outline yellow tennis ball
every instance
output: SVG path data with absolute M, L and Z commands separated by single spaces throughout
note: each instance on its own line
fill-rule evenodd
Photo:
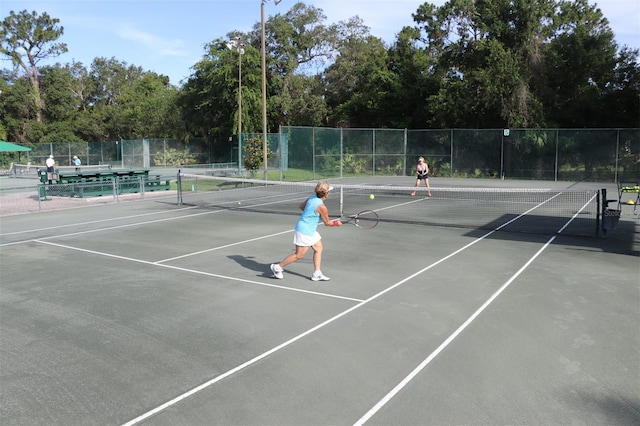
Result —
M 241 202 L 239 201 L 236 203 L 239 205 L 241 205 Z
M 371 194 L 369 198 L 372 200 L 374 200 L 375 197 L 374 194 Z
M 627 204 L 631 205 L 635 204 L 634 200 L 630 199 L 627 201 Z

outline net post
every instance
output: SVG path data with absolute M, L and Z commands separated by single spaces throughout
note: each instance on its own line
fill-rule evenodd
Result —
M 182 205 L 182 189 L 181 176 L 181 172 L 179 168 L 176 179 L 177 189 L 177 205 L 180 206 Z
M 597 222 L 599 235 L 606 237 L 607 233 L 607 229 L 605 229 L 605 217 L 608 213 L 608 202 L 607 189 L 603 187 L 599 193 L 600 197 L 599 204 Z
M 596 237 L 600 236 L 600 232 L 601 226 L 600 228 L 601 210 L 601 206 L 602 192 L 604 191 L 606 195 L 606 190 L 604 189 L 600 189 L 602 190 L 597 191 L 596 200 L 596 226 L 595 233 Z
M 340 217 L 343 217 L 344 215 L 344 198 L 343 187 L 341 184 L 339 187 L 340 194 L 339 201 L 339 209 Z

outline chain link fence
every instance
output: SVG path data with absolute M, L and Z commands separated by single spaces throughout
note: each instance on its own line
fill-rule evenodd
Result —
M 314 179 L 335 177 L 384 175 L 397 176 L 412 176 L 418 156 L 427 158 L 432 176 L 573 181 L 594 181 L 611 182 L 640 180 L 640 129 L 448 129 L 426 130 L 329 128 L 282 126 L 279 133 L 268 135 L 269 159 L 268 170 L 279 170 L 282 178 L 286 176 Z M 241 142 L 254 138 L 262 139 L 262 134 L 243 134 L 239 142 L 235 139 L 192 139 L 187 142 L 170 139 L 149 139 L 78 143 L 44 143 L 31 145 L 32 151 L 20 162 L 28 163 L 34 174 L 37 167 L 44 167 L 47 156 L 54 155 L 57 166 L 71 166 L 73 157 L 77 155 L 85 165 L 109 165 L 115 168 L 142 168 L 213 167 L 217 164 L 232 165 L 240 170 L 244 168 L 244 151 Z
M 424 156 L 429 163 L 431 175 L 446 177 L 499 178 L 566 181 L 636 181 L 640 179 L 640 129 L 493 129 L 483 130 L 461 129 L 424 130 L 364 129 L 329 129 L 294 127 L 282 127 L 280 135 L 280 150 L 286 145 L 288 167 L 308 170 L 316 178 L 371 175 L 413 175 L 418 156 Z

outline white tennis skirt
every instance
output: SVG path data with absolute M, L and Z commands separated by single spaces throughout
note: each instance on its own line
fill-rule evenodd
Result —
M 316 231 L 312 236 L 306 235 L 296 231 L 294 231 L 294 239 L 293 241 L 296 246 L 305 246 L 309 247 L 314 245 L 321 240 L 320 233 Z

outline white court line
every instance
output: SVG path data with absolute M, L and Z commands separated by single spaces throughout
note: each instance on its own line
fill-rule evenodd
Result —
M 111 218 L 103 219 L 92 221 L 82 222 L 64 225 L 53 226 L 41 228 L 32 229 L 28 230 L 5 233 L 0 233 L 0 237 L 4 236 L 8 236 L 41 231 L 65 228 L 68 227 L 73 227 L 92 224 L 95 224 L 120 220 L 136 218 L 146 216 L 169 213 L 178 212 L 183 210 L 193 209 L 197 207 L 185 207 L 174 210 L 171 210 L 134 215 Z
M 33 241 L 41 241 L 58 238 L 101 232 L 111 230 L 133 227 L 137 226 L 168 221 L 186 219 L 204 215 L 214 214 L 222 210 L 210 211 L 177 217 L 173 217 L 126 224 L 96 229 L 81 231 L 71 233 L 56 235 L 34 239 L 30 239 L 13 242 L 2 244 L 0 244 L 0 248 L 7 246 L 27 243 Z
M 536 206 L 497 228 L 472 241 L 466 245 L 411 275 L 385 289 L 365 300 L 300 334 L 263 353 L 208 381 L 178 396 L 131 420 L 121 426 L 132 426 L 160 412 L 193 395 L 261 360 L 290 345 L 312 333 L 332 323 L 398 287 L 465 250 L 488 237 L 494 233 L 499 229 L 518 219 L 539 206 Z M 538 205 L 545 204 L 548 200 Z
M 120 229 L 135 226 L 174 220 L 180 220 L 200 216 L 224 212 L 229 210 L 224 209 L 218 210 L 209 211 L 176 217 L 167 218 L 122 225 L 83 231 L 46 237 L 38 238 L 41 241 L 56 238 L 80 235 L 108 230 Z M 81 225 L 95 223 L 101 223 L 102 221 L 122 219 L 122 218 L 113 218 L 99 221 L 65 225 L 57 227 L 50 227 L 33 230 L 16 232 L 17 233 L 35 232 L 41 230 L 47 230 Z M 8 243 L 0 244 L 0 248 L 7 246 L 27 243 L 34 240 L 30 239 L 18 241 Z M 277 201 L 268 203 L 254 204 L 252 207 L 274 204 L 281 203 L 284 201 Z M 198 208 L 198 206 L 193 206 L 171 211 L 171 212 Z M 247 208 L 247 206 L 242 207 L 238 207 L 237 210 L 241 210 Z M 142 216 L 145 215 L 140 215 L 136 216 L 128 216 L 123 218 L 127 218 Z M 13 235 L 11 234 L 0 234 L 0 236 Z M 167 213 L 165 212 L 158 212 L 158 214 L 163 213 Z M 157 213 L 148 213 L 152 215 Z
M 506 289 L 555 239 L 588 205 L 595 196 L 584 205 L 557 231 L 556 235 L 552 236 L 533 256 L 478 309 L 453 333 L 439 346 L 407 376 L 355 423 L 354 426 L 360 426 L 364 424 L 395 396 L 401 390 L 414 378 L 436 357 L 472 322 Z M 512 220 L 500 227 L 505 226 L 513 221 Z
M 292 230 L 289 230 L 275 233 L 246 240 L 215 247 L 212 248 L 186 254 L 166 259 L 160 260 L 153 263 L 158 264 L 188 257 L 210 252 L 235 246 L 268 238 L 289 233 L 294 231 Z
M 153 262 L 107 253 L 75 247 L 62 244 L 54 243 L 35 239 L 34 242 L 71 250 L 107 257 L 154 266 L 190 273 L 240 282 L 267 287 L 277 288 L 279 289 L 315 295 L 337 299 L 347 300 L 357 302 L 362 302 L 362 299 L 358 299 L 342 296 L 318 292 L 290 287 L 271 284 L 228 276 L 212 273 L 174 266 L 170 265 L 160 264 Z
M 532 257 L 501 287 L 477 310 L 452 334 L 408 375 L 353 425 L 358 426 L 363 425 L 385 405 L 416 376 L 436 357 L 463 331 L 521 274 L 554 240 L 556 237 L 555 235 Z

